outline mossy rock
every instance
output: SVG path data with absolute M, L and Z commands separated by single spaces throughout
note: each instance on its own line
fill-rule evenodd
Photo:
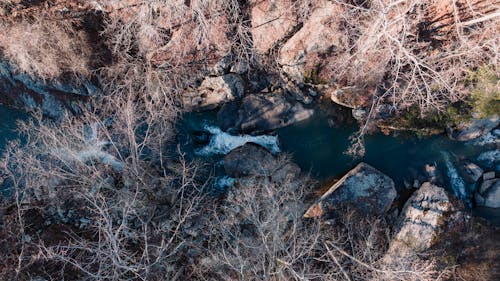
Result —
M 478 116 L 480 118 L 486 118 L 500 114 L 500 78 L 494 70 L 493 67 L 487 66 L 482 66 L 473 71 L 470 72 L 468 81 L 474 86 L 471 92 L 471 103 L 473 110 Z

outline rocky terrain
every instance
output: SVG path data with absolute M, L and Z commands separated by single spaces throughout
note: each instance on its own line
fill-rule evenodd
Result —
M 225 0 L 159 1 L 7 0 L 0 2 L 0 104 L 28 110 L 32 117 L 20 127 L 22 142 L 9 144 L 0 161 L 0 188 L 9 191 L 0 208 L 0 278 L 7 280 L 499 280 L 500 251 L 497 226 L 473 215 L 463 202 L 440 185 L 443 181 L 432 162 L 425 166 L 426 177 L 403 186 L 364 161 L 326 184 L 317 182 L 285 153 L 265 147 L 264 135 L 303 122 L 321 112 L 340 126 L 349 119 L 360 124 L 348 153 L 362 157 L 366 134 L 409 131 L 421 134 L 446 134 L 450 140 L 482 142 L 481 167 L 475 159 L 462 159 L 455 173 L 471 188 L 473 206 L 500 209 L 499 139 L 500 103 L 498 48 L 499 3 L 495 1 L 369 1 L 285 0 L 239 1 Z M 240 139 L 234 145 L 220 148 L 224 158 L 219 164 L 209 157 L 193 160 L 180 147 L 177 124 L 185 113 L 215 111 L 217 127 L 190 136 L 199 144 L 210 145 L 217 134 Z M 216 166 L 223 170 L 223 193 L 214 191 Z

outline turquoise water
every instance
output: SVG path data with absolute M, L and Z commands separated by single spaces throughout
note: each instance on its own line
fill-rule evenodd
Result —
M 362 161 L 371 165 L 393 178 L 401 186 L 405 180 L 422 179 L 426 178 L 424 168 L 426 164 L 433 164 L 445 168 L 443 153 L 447 153 L 453 162 L 457 162 L 463 159 L 474 158 L 479 151 L 477 147 L 461 142 L 450 141 L 445 135 L 418 138 L 415 134 L 403 133 L 396 135 L 385 135 L 381 134 L 369 135 L 365 136 L 365 155 L 361 158 L 352 157 L 346 153 L 351 144 L 348 138 L 357 131 L 357 125 L 353 125 L 337 128 L 330 127 L 326 119 L 318 116 L 296 125 L 278 131 L 279 139 L 283 151 L 291 153 L 296 162 L 305 169 L 310 170 L 312 175 L 319 179 L 323 180 L 340 175 L 354 167 L 358 163 Z M 442 172 L 446 174 L 445 170 L 438 169 Z
M 313 177 L 319 180 L 327 180 L 343 174 L 362 161 L 370 164 L 393 178 L 397 184 L 403 185 L 405 181 L 417 179 L 425 180 L 426 176 L 424 168 L 426 164 L 435 164 L 444 175 L 448 172 L 442 155 L 447 154 L 451 162 L 457 163 L 465 159 L 475 159 L 482 148 L 462 142 L 451 141 L 445 135 L 420 138 L 412 134 L 385 135 L 381 134 L 369 135 L 365 137 L 366 155 L 361 158 L 352 157 L 346 153 L 350 145 L 349 137 L 358 130 L 356 124 L 347 125 L 336 128 L 330 127 L 327 119 L 320 115 L 316 115 L 308 120 L 276 131 L 279 146 L 282 151 L 290 154 L 296 163 L 304 170 L 310 172 Z M 179 127 L 181 142 L 188 153 L 194 152 L 193 143 L 189 140 L 191 131 L 206 130 L 207 126 L 215 126 L 215 113 L 195 113 L 186 115 Z
M 444 135 L 425 137 L 418 137 L 414 134 L 408 133 L 401 133 L 388 135 L 378 134 L 365 136 L 365 143 L 366 152 L 363 158 L 356 158 L 346 153 L 350 145 L 349 137 L 355 133 L 358 128 L 356 124 L 352 124 L 338 127 L 330 127 L 328 119 L 318 114 L 309 120 L 276 131 L 277 143 L 282 152 L 289 153 L 296 163 L 305 171 L 310 173 L 312 177 L 321 182 L 325 182 L 340 177 L 362 161 L 368 163 L 389 176 L 395 181 L 397 189 L 403 200 L 411 193 L 412 188 L 407 186 L 419 185 L 429 178 L 425 170 L 425 164 L 436 165 L 438 176 L 438 184 L 465 201 L 465 205 L 472 206 L 472 198 L 474 186 L 463 181 L 457 167 L 466 159 L 479 165 L 486 171 L 491 171 L 499 168 L 493 165 L 477 160 L 479 154 L 484 151 L 486 147 L 476 145 L 472 142 L 458 142 L 450 140 Z M 189 136 L 193 132 L 213 128 L 216 123 L 215 113 L 194 113 L 186 115 L 179 125 L 179 140 L 183 146 L 184 151 L 196 158 L 196 145 Z M 473 211 L 495 223 L 500 225 L 500 209 L 474 208 Z M 224 155 L 215 153 L 209 157 L 211 162 L 218 163 L 220 172 L 220 161 Z M 225 136 L 228 144 L 237 143 L 236 136 L 229 138 Z M 247 139 L 249 136 L 240 136 L 239 138 Z M 206 159 L 207 155 L 197 156 Z M 209 147 L 215 145 L 210 142 Z
M 190 158 L 201 158 L 213 164 L 217 175 L 222 175 L 222 151 L 229 151 L 232 146 L 240 145 L 244 141 L 256 141 L 274 151 L 278 146 L 282 152 L 289 153 L 297 164 L 314 178 L 321 182 L 340 177 L 363 160 L 394 179 L 397 188 L 403 198 L 409 193 L 408 185 L 412 185 L 416 180 L 419 184 L 428 179 L 424 168 L 426 164 L 435 165 L 440 175 L 440 184 L 470 205 L 474 186 L 464 183 L 455 168 L 464 160 L 470 160 L 479 165 L 487 172 L 499 168 L 477 160 L 478 155 L 486 148 L 468 143 L 451 141 L 445 136 L 437 136 L 420 138 L 412 134 L 385 135 L 379 134 L 365 136 L 366 155 L 361 158 L 355 158 L 345 153 L 350 145 L 349 137 L 358 129 L 356 123 L 335 128 L 330 127 L 327 118 L 317 114 L 309 120 L 276 131 L 273 136 L 260 137 L 232 135 L 220 131 L 216 126 L 216 112 L 186 114 L 178 125 L 178 142 Z M 24 112 L 0 106 L 0 153 L 5 147 L 7 142 L 17 138 L 16 121 L 28 117 Z M 481 208 L 472 210 L 500 225 L 500 209 Z M 217 143 L 194 143 L 193 132 L 210 131 L 217 135 L 210 140 L 217 140 Z M 210 154 L 212 147 L 214 152 Z

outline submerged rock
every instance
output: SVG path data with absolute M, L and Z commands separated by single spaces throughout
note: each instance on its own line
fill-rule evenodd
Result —
M 433 245 L 437 242 L 440 235 L 447 230 L 455 226 L 459 226 L 463 219 L 462 207 L 459 202 L 451 198 L 444 189 L 428 182 L 426 182 L 415 192 L 405 204 L 396 224 L 396 228 L 395 235 L 390 244 L 390 247 L 383 260 L 387 263 L 397 262 L 401 259 L 429 249 Z
M 367 214 L 383 214 L 388 211 L 397 195 L 393 180 L 386 175 L 376 169 L 365 163 L 360 163 L 337 182 L 313 205 L 305 213 L 304 217 L 309 218 L 325 216 L 334 211 L 342 206 L 353 207 L 362 213 Z
M 492 208 L 500 208 L 500 178 L 491 179 L 485 180 L 477 191 L 475 195 L 475 201 L 478 206 L 482 206 Z
M 459 166 L 459 170 L 463 179 L 467 182 L 470 183 L 474 184 L 480 179 L 483 174 L 484 171 L 477 165 L 471 162 L 467 161 L 466 162 Z
M 206 131 L 198 130 L 200 131 L 195 131 L 191 133 L 194 144 L 199 145 L 207 145 L 210 141 L 210 133 Z
M 277 182 L 296 177 L 300 174 L 300 168 L 296 165 L 287 161 L 280 161 L 281 159 L 275 156 L 268 150 L 261 146 L 254 143 L 248 143 L 233 150 L 224 157 L 224 167 L 226 174 L 231 177 L 238 178 L 252 176 L 264 176 L 272 178 L 272 180 Z
M 482 162 L 487 166 L 491 168 L 494 168 L 496 164 L 497 165 L 495 169 L 500 170 L 500 149 L 496 149 L 496 150 L 487 151 L 480 154 L 477 158 L 477 160 Z
M 462 122 L 459 126 L 452 128 L 448 128 L 448 135 L 451 139 L 459 141 L 468 141 L 482 136 L 487 134 L 494 129 L 499 126 L 500 122 L 500 117 L 498 116 L 488 118 L 480 119 L 476 119 L 466 122 Z
M 428 181 L 434 184 L 438 184 L 440 183 L 442 184 L 444 182 L 443 177 L 440 171 L 438 170 L 436 165 L 434 164 L 426 164 L 425 167 L 424 167 L 427 178 L 425 181 Z
M 244 95 L 244 83 L 241 77 L 236 74 L 226 74 L 226 75 L 214 77 L 206 77 L 197 90 L 187 93 L 183 98 L 184 106 L 189 110 L 193 110 L 195 111 L 215 109 L 223 104 L 234 100 L 240 98 Z

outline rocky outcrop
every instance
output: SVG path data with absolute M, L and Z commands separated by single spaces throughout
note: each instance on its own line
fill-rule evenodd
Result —
M 201 5 L 188 1 L 180 0 L 160 1 L 123 0 L 121 1 L 107 1 L 102 8 L 106 11 L 111 19 L 132 26 L 138 26 L 137 30 L 131 28 L 130 32 L 136 32 L 137 41 L 139 50 L 154 66 L 185 65 L 198 66 L 202 64 L 212 66 L 230 51 L 231 42 L 229 38 L 230 26 L 227 16 L 216 2 L 210 1 Z M 202 20 L 198 21 L 199 17 L 197 13 L 203 14 Z
M 331 87 L 326 90 L 327 96 L 329 96 L 333 102 L 342 106 L 350 108 L 355 109 L 366 107 L 369 105 L 371 93 L 366 93 L 364 89 L 360 89 L 356 87 L 345 87 L 341 88 Z M 355 115 L 353 112 L 353 116 L 357 119 Z
M 281 182 L 287 179 L 292 179 L 298 176 L 301 171 L 299 167 L 293 163 L 287 161 L 283 161 L 278 157 L 273 155 L 265 148 L 254 143 L 248 143 L 233 150 L 224 157 L 224 167 L 226 174 L 232 177 L 237 178 L 252 176 L 262 176 L 269 177 L 276 182 Z
M 492 168 L 496 168 L 496 170 L 500 171 L 500 149 L 496 149 L 494 150 L 486 151 L 481 153 L 477 158 L 477 160 L 481 162 L 486 166 Z
M 78 113 L 86 100 L 100 91 L 96 83 L 86 80 L 78 82 L 45 81 L 17 72 L 13 66 L 7 62 L 0 59 L 0 103 L 29 110 L 36 110 L 40 109 L 45 115 L 55 118 L 62 117 L 68 111 L 74 113 Z
M 327 56 L 334 51 L 344 38 L 342 38 L 342 32 L 338 32 L 340 27 L 339 18 L 335 16 L 343 11 L 342 5 L 333 3 L 329 1 L 319 1 L 319 3 L 301 29 L 290 38 L 283 46 L 280 51 L 278 61 L 283 66 L 283 70 L 292 78 L 297 81 L 303 81 L 305 74 L 314 72 L 313 70 L 316 66 L 324 61 L 324 56 Z
M 462 177 L 465 181 L 469 183 L 474 184 L 480 179 L 484 172 L 482 168 L 472 162 L 466 161 L 459 166 L 459 170 Z
M 452 128 L 448 128 L 448 135 L 451 139 L 459 141 L 466 141 L 474 139 L 487 134 L 494 129 L 500 125 L 500 116 L 493 116 L 493 117 L 481 119 L 474 119 L 467 122 L 463 122 L 457 126 Z
M 500 178 L 491 179 L 485 180 L 477 191 L 475 195 L 475 201 L 478 206 L 482 206 L 492 208 L 500 208 Z
M 251 12 L 252 29 L 251 29 L 254 47 L 260 53 L 265 53 L 292 30 L 295 25 L 297 25 L 297 15 L 294 9 L 293 1 L 289 0 L 259 0 L 255 1 L 252 1 L 253 6 Z
M 234 100 L 240 98 L 244 95 L 244 83 L 241 77 L 236 74 L 226 74 L 226 75 L 215 77 L 206 77 L 196 91 L 188 92 L 183 98 L 183 102 L 186 109 L 198 111 L 215 109 L 223 104 Z
M 444 189 L 430 183 L 426 182 L 415 192 L 405 204 L 396 224 L 396 230 L 388 251 L 383 260 L 388 263 L 397 262 L 404 258 L 426 250 L 436 243 L 440 235 L 447 230 L 453 227 L 458 226 L 463 222 L 463 215 L 460 204 L 449 196 Z
M 305 218 L 321 217 L 333 212 L 341 207 L 352 207 L 364 214 L 383 214 L 388 211 L 397 195 L 393 180 L 378 170 L 365 163 L 360 163 L 337 182 L 313 205 L 307 211 L 304 216 Z
M 223 108 L 219 115 L 219 122 L 223 124 L 225 128 L 229 127 L 245 133 L 257 134 L 274 130 L 305 120 L 311 117 L 314 113 L 314 109 L 307 109 L 299 102 L 289 99 L 280 91 L 275 93 L 248 95 L 242 99 L 241 103 L 237 106 L 234 105 Z M 233 118 L 236 114 L 237 118 Z

